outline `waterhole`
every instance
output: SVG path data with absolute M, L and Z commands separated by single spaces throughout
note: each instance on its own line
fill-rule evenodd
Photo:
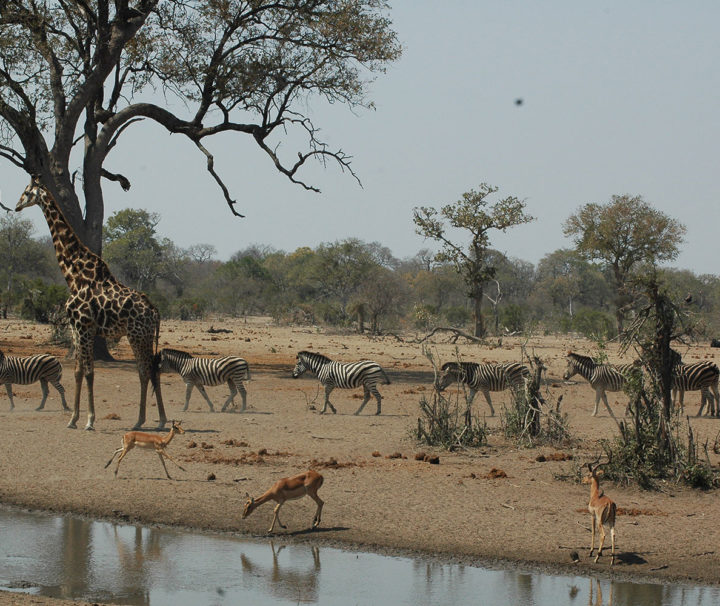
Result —
M 647 584 L 523 572 L 516 570 L 495 570 L 402 557 L 394 557 L 301 544 L 289 545 L 183 531 L 94 521 L 72 516 L 53 516 L 0 508 L 0 589 L 27 592 L 51 597 L 133 605 L 166 605 L 181 606 L 255 604 L 322 604 L 335 606 L 471 604 L 485 606 L 584 605 L 601 606 L 712 606 L 720 603 L 720 589 L 712 587 Z

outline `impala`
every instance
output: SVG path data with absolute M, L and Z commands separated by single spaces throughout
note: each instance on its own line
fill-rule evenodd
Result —
M 605 538 L 605 526 L 610 527 L 611 545 L 611 567 L 614 563 L 615 557 L 615 529 L 616 505 L 609 497 L 605 496 L 603 491 L 600 487 L 597 474 L 597 470 L 601 465 L 599 458 L 595 461 L 587 464 L 590 474 L 586 479 L 590 486 L 590 499 L 588 505 L 588 510 L 591 515 L 592 523 L 592 532 L 590 556 L 592 556 L 595 544 L 596 529 L 599 529 L 600 535 L 600 539 L 598 551 L 594 561 L 597 562 L 601 555 Z
M 247 499 L 242 515 L 242 519 L 246 518 L 258 507 L 266 502 L 271 500 L 276 502 L 273 520 L 268 532 L 272 532 L 276 522 L 284 529 L 287 527 L 279 520 L 279 510 L 286 501 L 302 498 L 306 495 L 310 496 L 317 504 L 317 509 L 313 521 L 312 528 L 317 528 L 321 520 L 321 513 L 324 503 L 316 493 L 322 485 L 324 479 L 322 475 L 312 470 L 309 470 L 294 476 L 280 479 L 267 491 L 256 499 L 246 493 Z
M 181 421 L 171 421 L 171 427 L 169 433 L 164 436 L 150 433 L 135 431 L 131 431 L 124 434 L 122 441 L 122 446 L 115 451 L 110 459 L 105 466 L 105 469 L 110 465 L 117 454 L 120 453 L 115 472 L 116 477 L 118 473 L 120 463 L 127 453 L 135 447 L 147 449 L 154 449 L 158 455 L 162 464 L 168 479 L 172 479 L 167 469 L 164 458 L 167 458 L 175 463 L 181 470 L 185 471 L 183 467 L 168 454 L 166 450 L 176 433 L 184 434 L 185 432 L 181 425 Z

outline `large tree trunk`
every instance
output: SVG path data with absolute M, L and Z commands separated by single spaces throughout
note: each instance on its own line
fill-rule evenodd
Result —
M 473 297 L 473 301 L 474 309 L 473 313 L 474 327 L 474 337 L 485 337 L 485 332 L 484 319 L 482 313 L 482 291 L 480 294 Z

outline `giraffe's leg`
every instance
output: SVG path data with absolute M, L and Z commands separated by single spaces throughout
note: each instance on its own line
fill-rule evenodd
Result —
M 67 404 L 65 396 L 65 390 L 59 380 L 55 380 L 52 384 L 57 390 L 61 397 L 62 404 L 63 410 L 68 411 L 70 410 Z
M 192 383 L 187 383 L 186 387 L 185 404 L 182 410 L 185 412 L 188 410 L 191 394 L 192 391 L 194 386 Z
M 76 350 L 76 360 L 74 373 L 75 383 L 74 404 L 73 409 L 73 413 L 67 427 L 74 429 L 77 427 L 77 421 L 79 417 L 80 400 L 83 376 L 83 366 L 82 359 L 79 352 Z M 78 346 L 76 343 L 76 349 Z
M 199 391 L 206 401 L 209 407 L 211 412 L 215 412 L 213 404 L 208 395 L 203 385 L 199 384 L 197 386 L 198 391 Z
M 365 385 L 363 385 L 364 393 L 364 398 L 360 406 L 356 412 L 355 411 L 354 415 L 358 416 L 369 400 L 371 396 L 371 393 L 369 388 Z
M 86 384 L 88 391 L 88 420 L 85 429 L 89 431 L 94 430 L 95 411 L 94 402 L 94 370 L 92 367 L 88 373 L 87 369 L 85 375 Z
M 42 395 L 42 399 L 40 405 L 36 408 L 36 412 L 37 411 L 43 410 L 49 393 L 49 389 L 47 380 L 43 378 L 44 379 L 40 379 L 40 383 Z
M 152 338 L 132 336 L 128 332 L 128 338 L 134 353 L 136 359 L 140 383 L 140 399 L 138 420 L 133 429 L 139 429 L 145 423 L 146 417 L 147 392 L 148 382 L 152 381 L 153 388 L 156 396 L 159 419 L 158 429 L 163 429 L 167 421 L 162 398 L 159 375 L 154 368 L 153 363 L 153 345 Z
M 10 410 L 12 411 L 15 407 L 13 398 L 12 389 L 11 383 L 5 383 L 6 392 L 7 392 L 9 398 L 10 404 Z

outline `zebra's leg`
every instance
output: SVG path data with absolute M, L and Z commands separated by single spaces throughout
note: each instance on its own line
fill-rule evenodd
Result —
M 364 398 L 362 403 L 358 409 L 354 414 L 355 416 L 359 415 L 369 400 L 371 396 L 371 393 L 369 389 L 366 385 L 363 385 L 364 393 Z
M 678 406 L 681 413 L 684 412 L 684 393 L 685 393 L 683 389 L 679 389 L 678 392 Z
M 241 397 L 242 401 L 242 406 L 240 412 L 245 412 L 247 405 L 247 392 L 245 387 L 241 380 L 236 385 Z
M 186 386 L 186 391 L 185 402 L 184 406 L 183 411 L 184 412 L 188 410 L 191 394 L 192 391 L 194 386 L 192 383 L 187 383 Z
M 222 407 L 221 411 L 224 412 L 228 406 L 232 403 L 234 409 L 235 406 L 234 401 L 235 395 L 239 392 L 233 380 L 229 379 L 227 382 L 228 386 L 230 389 L 230 394 Z M 244 397 L 243 400 L 243 411 L 245 407 L 244 404 Z
M 320 413 L 321 414 L 325 413 L 328 406 L 329 406 L 333 413 L 336 414 L 336 409 L 329 400 L 329 396 L 335 386 L 328 384 L 325 387 L 325 400 L 324 405 Z
M 495 412 L 493 407 L 492 404 L 489 390 L 483 390 L 482 392 L 490 409 L 491 416 L 493 417 L 495 416 Z
M 7 382 L 9 383 L 5 383 L 5 387 L 10 401 L 10 410 L 13 410 L 15 407 L 13 398 L 12 389 L 11 383 Z
M 204 398 L 206 401 L 209 407 L 211 412 L 215 412 L 215 410 L 213 404 L 208 395 L 203 385 L 199 384 L 196 385 L 196 386 L 198 390 Z
M 70 410 L 67 404 L 65 396 L 65 389 L 59 381 L 60 380 L 56 380 L 52 382 L 52 383 L 55 388 L 58 392 L 60 394 L 63 408 L 63 410 L 68 411 Z
M 715 403 L 711 412 L 711 416 L 716 416 L 720 415 L 720 393 L 717 385 L 712 385 L 710 389 L 714 397 L 713 402 Z
M 700 407 L 696 416 L 699 417 L 701 416 L 707 402 L 708 406 L 707 412 L 706 414 L 710 413 L 711 408 L 710 395 L 706 388 L 704 386 L 701 390 L 701 402 Z
M 41 377 L 40 383 L 42 395 L 42 399 L 40 405 L 36 408 L 36 412 L 37 411 L 43 410 L 49 393 L 49 389 L 47 380 Z
M 602 399 L 608 411 L 610 416 L 612 417 L 615 422 L 619 424 L 617 419 L 614 414 L 611 407 L 610 406 L 605 392 L 604 390 L 600 393 L 602 393 Z M 597 408 L 597 404 L 596 402 L 596 406 Z
M 471 406 L 475 396 L 477 392 L 477 390 L 471 387 L 469 389 L 469 394 L 468 394 L 466 399 L 467 411 L 471 411 Z

